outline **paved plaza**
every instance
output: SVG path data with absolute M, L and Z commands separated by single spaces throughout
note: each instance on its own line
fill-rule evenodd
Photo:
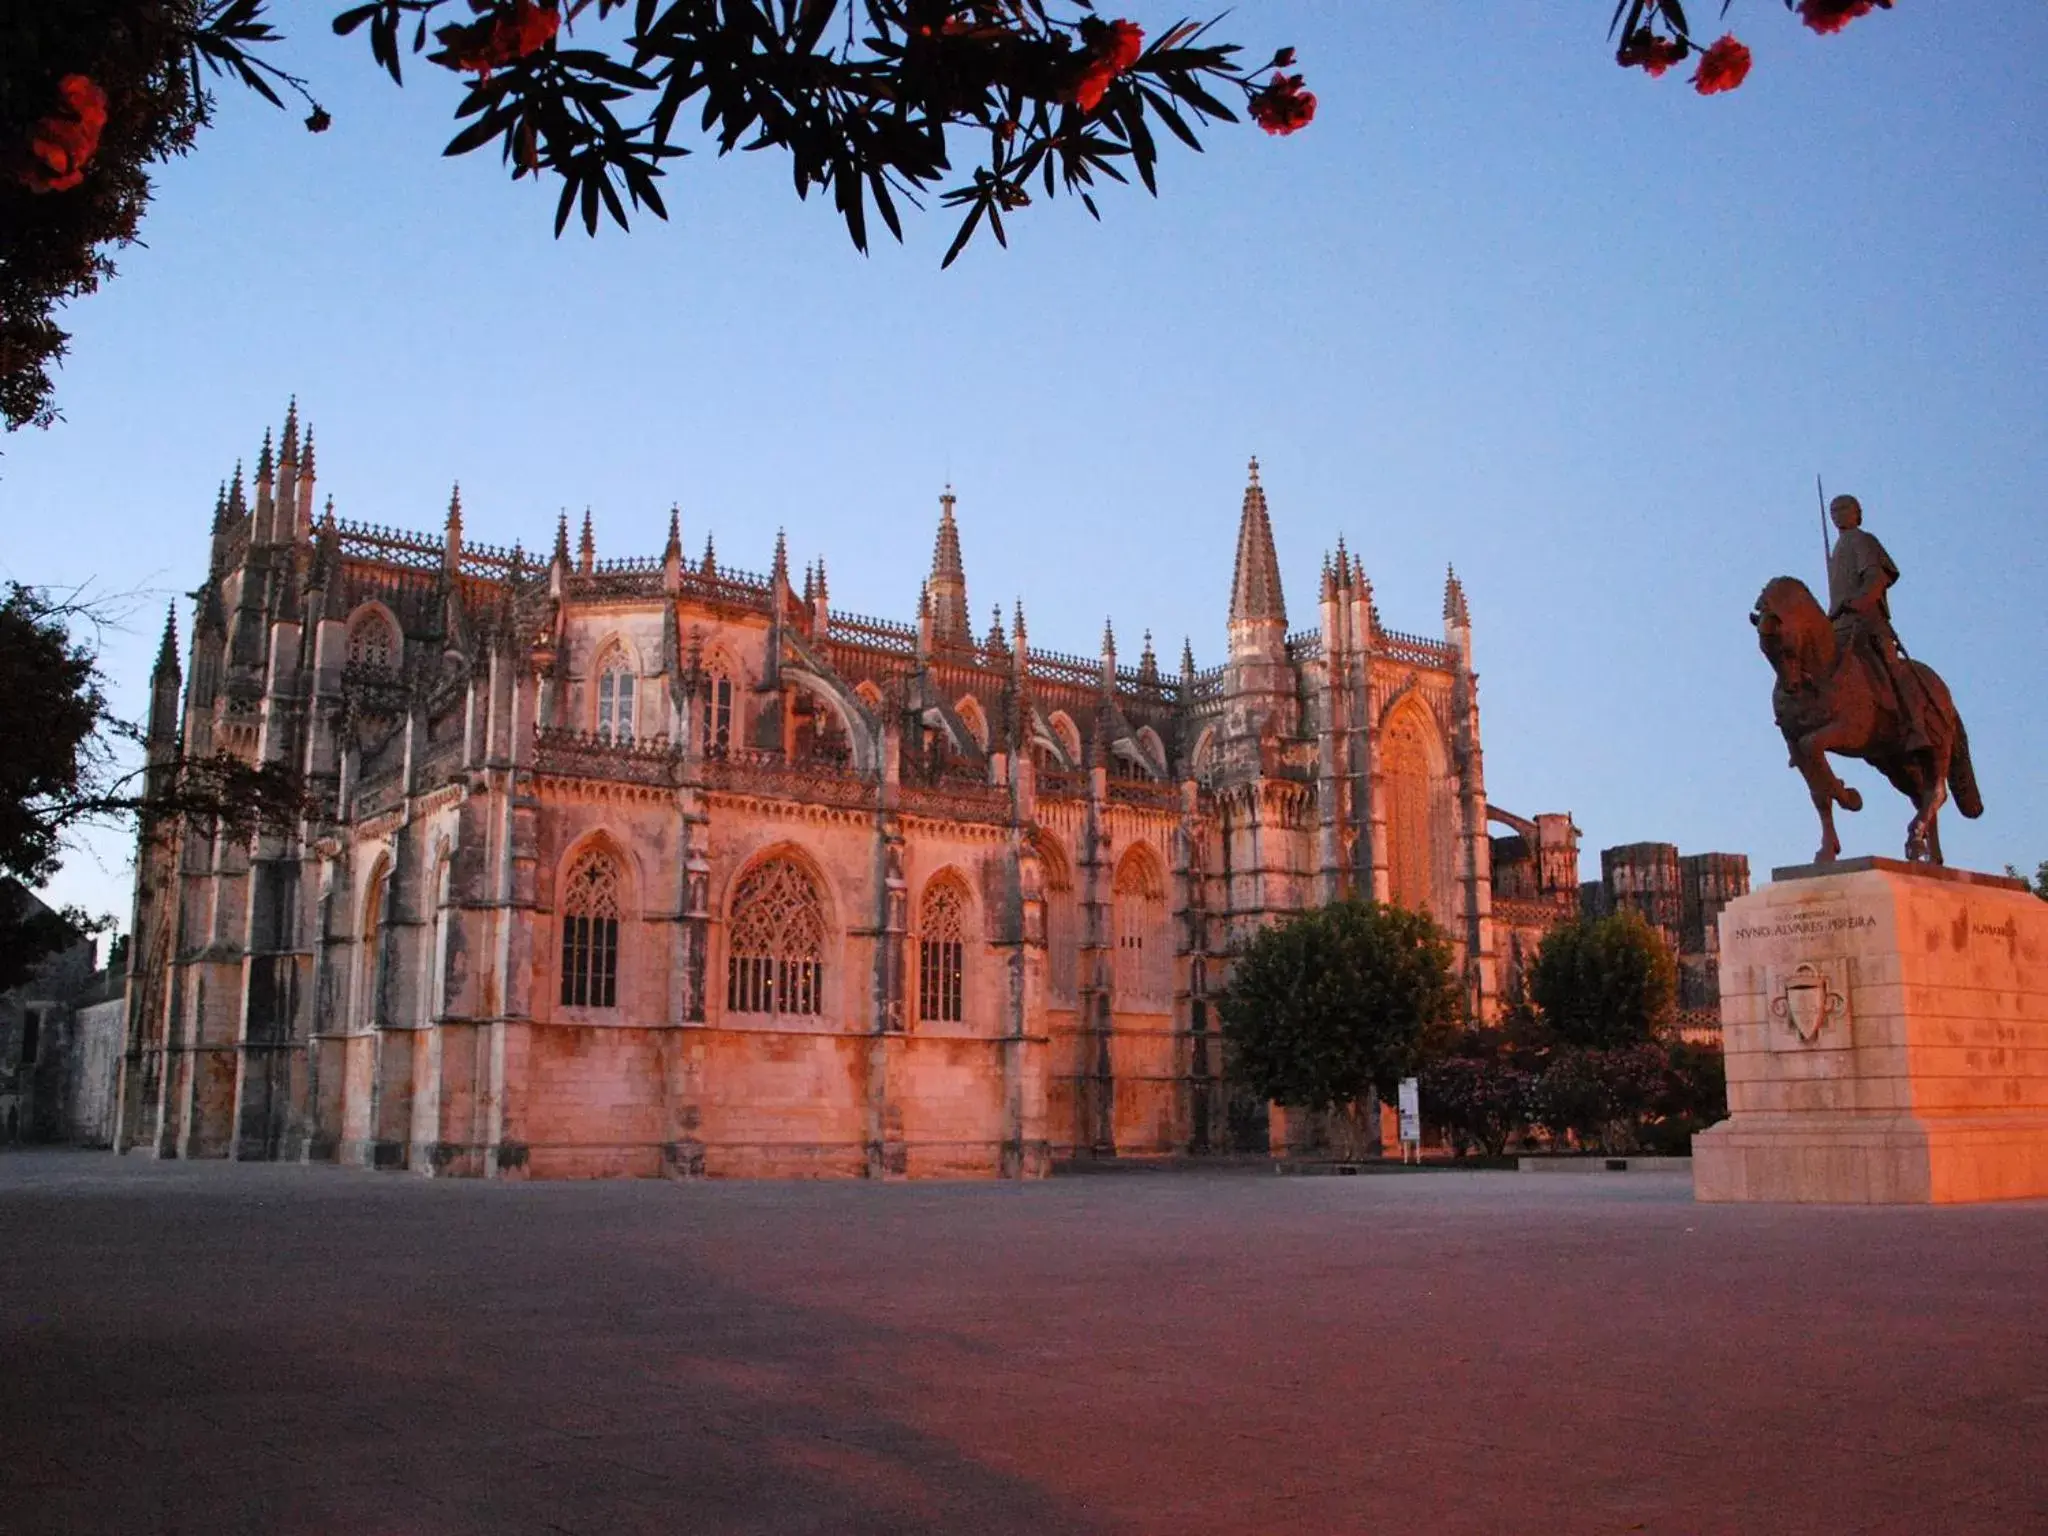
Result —
M 408 1536 L 534 1532 L 1393 1533 L 2048 1532 L 2048 1205 L 1931 1209 L 1695 1207 L 1684 1176 L 1424 1172 L 1284 1179 L 1263 1172 L 1117 1173 L 1026 1184 L 484 1184 L 274 1165 L 158 1164 L 97 1153 L 0 1156 L 0 1531 Z

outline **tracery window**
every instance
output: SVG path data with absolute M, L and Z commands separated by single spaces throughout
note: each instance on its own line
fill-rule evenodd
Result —
M 1072 1006 L 1076 1000 L 1078 947 L 1075 898 L 1069 869 L 1062 852 L 1043 835 L 1033 838 L 1042 866 L 1042 885 L 1045 913 L 1049 992 L 1056 1003 Z
M 741 881 L 733 901 L 728 960 L 728 1011 L 743 1014 L 818 1015 L 823 1007 L 825 921 L 821 899 L 809 875 L 791 859 L 776 857 L 752 870 Z
M 704 753 L 711 756 L 724 756 L 731 747 L 734 691 L 732 681 L 726 673 L 714 670 L 707 676 L 702 715 L 702 736 Z
M 1171 1001 L 1171 964 L 1163 884 L 1154 861 L 1144 851 L 1133 851 L 1119 864 L 1113 888 L 1115 951 L 1115 991 L 1118 1004 L 1125 1007 L 1154 1007 Z
M 955 881 L 941 878 L 928 885 L 921 907 L 919 931 L 919 991 L 918 1018 L 923 1021 L 960 1022 L 964 1015 L 965 895 Z
M 1434 860 L 1431 808 L 1432 777 L 1427 718 L 1421 709 L 1411 704 L 1398 710 L 1382 734 L 1381 753 L 1388 817 L 1388 857 L 1390 893 L 1393 903 L 1417 911 L 1434 910 L 1432 868 Z
M 397 648 L 391 625 L 380 613 L 373 610 L 360 613 L 348 629 L 348 665 L 389 669 L 395 665 Z
M 631 744 L 635 734 L 635 693 L 636 679 L 629 659 L 623 652 L 615 650 L 608 654 L 601 667 L 598 681 L 597 736 L 607 743 Z
M 610 1008 L 616 1007 L 621 875 L 615 859 L 595 849 L 581 856 L 565 881 L 560 907 L 562 915 L 561 1005 L 577 1007 Z

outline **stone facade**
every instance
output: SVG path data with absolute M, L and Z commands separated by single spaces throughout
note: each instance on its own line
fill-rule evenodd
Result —
M 253 481 L 222 492 L 185 665 L 168 631 L 152 694 L 152 760 L 222 749 L 304 770 L 316 808 L 298 831 L 234 838 L 186 824 L 145 827 L 139 857 L 119 1144 L 165 1156 L 312 1157 L 469 1176 L 1040 1174 L 1055 1156 L 1176 1154 L 1266 1143 L 1266 1114 L 1223 1081 L 1212 997 L 1232 941 L 1277 915 L 1355 892 L 1428 909 L 1455 938 L 1470 1013 L 1492 1017 L 1501 990 L 1471 622 L 1455 575 L 1445 585 L 1441 639 L 1384 628 L 1362 563 L 1340 546 L 1325 560 L 1313 624 L 1291 633 L 1257 463 L 1245 488 L 1222 667 L 1161 669 L 1148 638 L 1130 666 L 1107 628 L 1095 658 L 1034 649 L 1021 607 L 974 633 L 954 499 L 948 491 L 915 623 L 835 612 L 822 559 L 794 578 L 780 537 L 765 576 L 684 554 L 679 515 L 654 557 L 598 560 L 591 519 L 544 558 L 468 541 L 458 494 L 438 538 L 345 522 L 315 511 L 313 451 L 293 415 Z

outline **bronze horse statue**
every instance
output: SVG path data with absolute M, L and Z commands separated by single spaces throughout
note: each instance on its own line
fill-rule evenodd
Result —
M 1814 862 L 1831 863 L 1841 850 L 1832 815 L 1836 804 L 1853 813 L 1862 807 L 1861 795 L 1838 778 L 1826 759 L 1829 753 L 1860 758 L 1873 766 L 1915 805 L 1907 829 L 1905 856 L 1910 861 L 1942 862 L 1937 816 L 1950 792 L 1964 817 L 1978 818 L 1983 808 L 1970 757 L 1967 734 L 1945 683 L 1932 667 L 1908 661 L 1904 669 L 1922 692 L 1924 746 L 1914 745 L 1898 693 L 1877 673 L 1881 662 L 1860 646 L 1845 645 L 1822 607 L 1802 581 L 1785 575 L 1766 584 L 1751 615 L 1762 651 L 1777 675 L 1772 699 L 1775 719 L 1790 749 L 1791 764 L 1805 779 L 1822 822 L 1823 840 Z

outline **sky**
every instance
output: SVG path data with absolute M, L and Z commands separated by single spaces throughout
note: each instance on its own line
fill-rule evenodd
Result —
M 1749 855 L 1755 875 L 1812 857 L 1816 820 L 1770 717 L 1770 678 L 1746 616 L 1772 576 L 1823 581 L 1816 483 L 1855 494 L 1903 573 L 1892 607 L 1903 642 L 1948 679 L 1967 725 L 1987 808 L 1980 822 L 1943 818 L 1949 862 L 1984 870 L 2048 860 L 2048 731 L 2040 701 L 2048 623 L 2048 86 L 2048 6 L 1908 0 L 1819 39 L 1771 0 L 1734 0 L 1727 22 L 1756 52 L 1748 84 L 1716 98 L 1612 64 L 1604 0 L 1446 7 L 1403 0 L 1253 0 L 1222 24 L 1255 55 L 1291 43 L 1320 107 L 1313 126 L 1288 139 L 1222 125 L 1199 156 L 1168 146 L 1158 198 L 1112 188 L 1097 225 L 1073 202 L 1041 203 L 940 271 L 952 218 L 936 207 L 862 258 L 827 205 L 797 201 L 780 160 L 692 155 L 668 177 L 669 222 L 552 238 L 552 192 L 507 181 L 494 152 L 442 159 L 459 81 L 422 64 L 394 89 L 358 40 L 328 36 L 325 5 L 285 5 L 288 66 L 307 76 L 336 121 L 326 135 L 232 92 L 193 155 L 163 170 L 142 237 L 103 292 L 71 306 L 58 426 L 0 439 L 0 578 L 127 597 L 132 618 L 104 639 L 116 705 L 142 715 L 165 602 L 203 579 L 214 491 L 295 397 L 317 434 L 320 489 L 342 517 L 436 531 L 458 480 L 471 539 L 545 549 L 558 511 L 593 511 L 600 557 L 658 554 L 675 503 L 688 549 L 761 571 L 785 528 L 794 566 L 824 556 L 836 609 L 909 619 L 930 555 L 941 489 L 953 483 L 976 623 L 1021 595 L 1034 645 L 1093 656 L 1108 616 L 1128 661 L 1148 628 L 1169 667 L 1187 635 L 1201 667 L 1220 663 L 1245 461 L 1260 457 L 1294 628 L 1312 625 L 1320 559 L 1341 534 L 1364 561 L 1389 628 L 1439 634 L 1444 569 L 1455 564 L 1472 608 L 1489 799 L 1514 812 L 1570 811 L 1594 876 L 1600 847 L 1644 839 Z M 110 833 L 76 853 L 51 891 L 127 919 L 129 838 Z M 1899 855 L 1908 806 L 1867 768 L 1845 764 L 1868 808 L 1840 819 L 1845 854 Z M 1182 13 L 1143 0 L 1121 10 L 1155 33 Z

